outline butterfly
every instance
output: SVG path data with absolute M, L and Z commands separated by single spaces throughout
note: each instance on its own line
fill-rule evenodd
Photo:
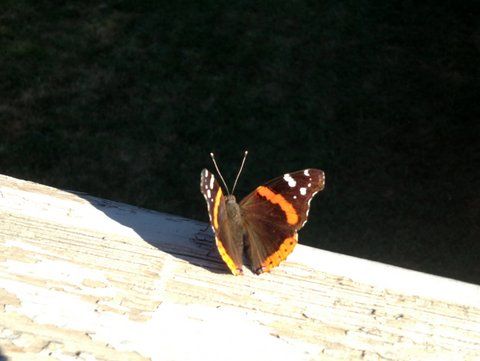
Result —
M 287 258 L 298 242 L 298 231 L 303 227 L 307 220 L 311 201 L 315 194 L 323 189 L 325 184 L 325 176 L 323 171 L 318 169 L 306 169 L 285 174 L 258 187 L 238 203 L 234 195 L 229 192 L 216 163 L 213 153 L 211 153 L 212 160 L 227 192 L 226 195 L 212 173 L 204 168 L 201 173 L 200 189 L 206 201 L 210 222 L 215 235 L 215 243 L 221 257 L 231 272 L 235 275 L 244 274 L 242 269 L 244 250 L 251 263 L 252 270 L 257 274 L 268 272 Z M 248 152 L 246 151 L 232 190 L 233 193 Z

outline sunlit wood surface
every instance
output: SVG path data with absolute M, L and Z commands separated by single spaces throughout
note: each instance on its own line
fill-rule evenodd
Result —
M 0 175 L 0 360 L 324 360 L 480 360 L 480 286 L 472 285 L 299 245 L 285 263 L 269 274 L 236 276 L 229 274 L 212 245 L 211 233 L 206 224 L 20 180 Z

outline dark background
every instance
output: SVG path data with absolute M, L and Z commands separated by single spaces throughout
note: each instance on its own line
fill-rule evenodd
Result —
M 326 173 L 327 188 L 313 200 L 309 223 L 300 234 L 300 243 L 480 284 L 480 204 L 479 87 L 480 15 L 472 1 L 455 2 L 439 1 L 220 1 L 0 1 L 0 173 L 205 221 L 209 220 L 203 198 L 199 191 L 199 178 L 202 167 L 213 169 L 208 153 L 214 151 L 227 180 L 231 184 L 245 148 L 251 152 L 236 192 L 240 199 L 260 183 L 284 173 L 308 167 L 322 168 Z

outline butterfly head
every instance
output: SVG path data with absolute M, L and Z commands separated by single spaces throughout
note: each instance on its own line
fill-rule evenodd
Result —
M 239 205 L 236 201 L 236 199 L 234 195 L 227 195 L 226 198 L 226 204 L 225 202 L 226 207 L 226 211 L 230 219 L 235 222 L 239 224 L 241 223 L 241 218 L 242 220 L 240 207 Z
M 226 203 L 227 205 L 232 204 L 237 204 L 236 199 L 237 198 L 233 195 L 227 195 L 226 198 Z

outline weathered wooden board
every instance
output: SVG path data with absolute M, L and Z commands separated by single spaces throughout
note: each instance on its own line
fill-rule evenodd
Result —
M 235 277 L 229 274 L 212 247 L 211 235 L 205 224 L 186 219 L 48 187 L 0 175 L 0 359 L 33 360 L 284 360 L 362 359 L 367 360 L 480 360 L 480 286 L 468 284 L 298 245 L 288 260 L 270 274 Z

